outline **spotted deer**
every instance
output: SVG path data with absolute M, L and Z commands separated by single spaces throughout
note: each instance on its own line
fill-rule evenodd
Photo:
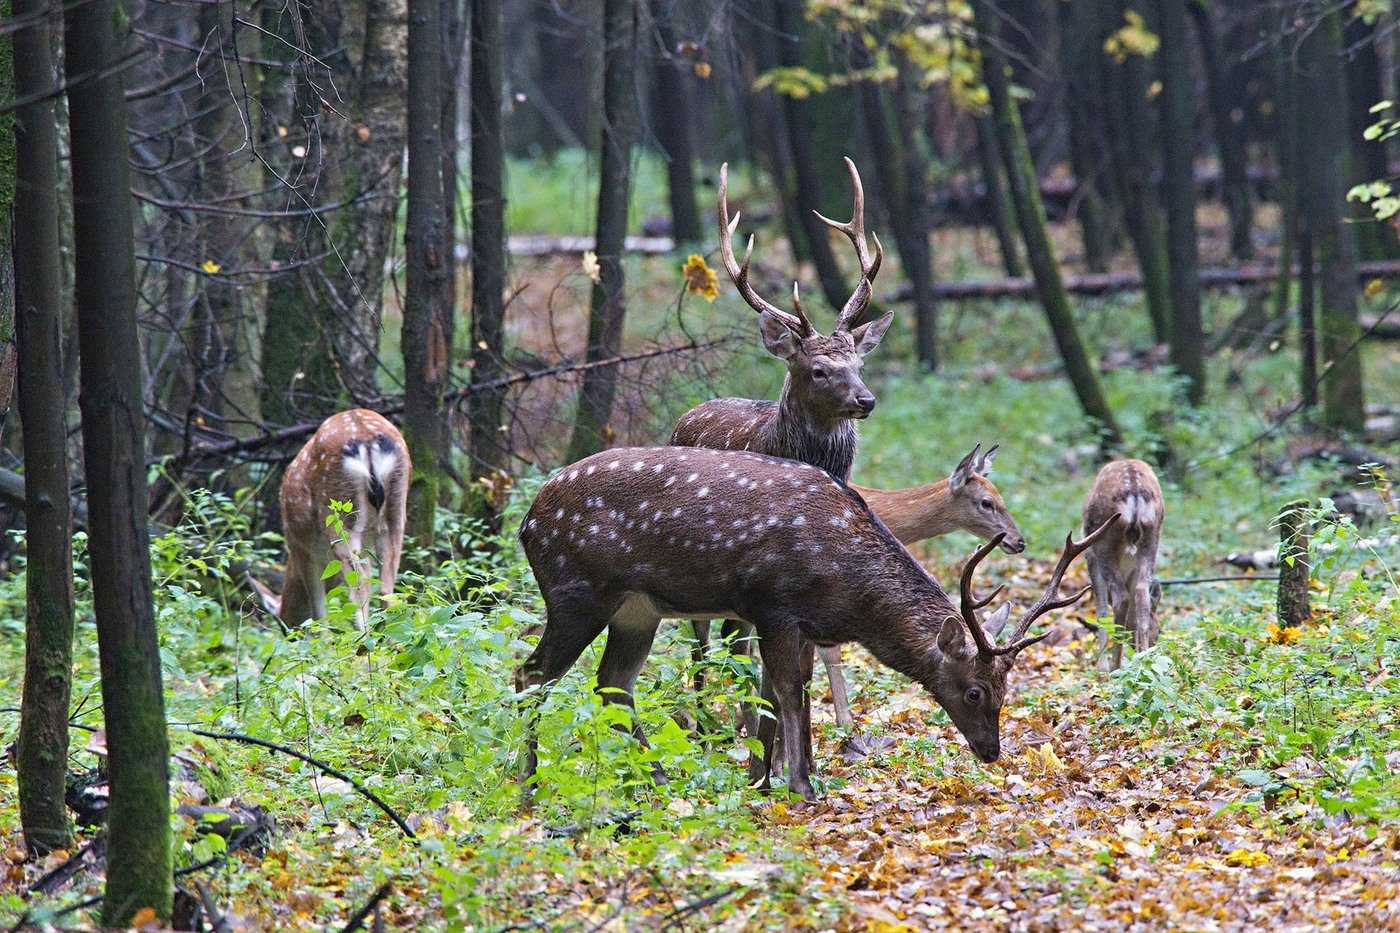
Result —
M 678 420 L 670 440 L 671 445 L 752 451 L 808 463 L 844 481 L 848 478 L 858 442 L 854 422 L 870 416 L 877 399 L 860 378 L 864 357 L 877 347 L 893 320 L 892 312 L 866 324 L 859 323 L 869 306 L 874 281 L 883 260 L 883 247 L 872 232 L 873 253 L 865 235 L 863 185 L 853 160 L 845 159 L 855 199 L 851 221 L 840 223 L 817 213 L 822 222 L 845 235 L 854 246 L 860 268 L 860 281 L 839 312 L 830 336 L 817 331 L 803 309 L 797 284 L 793 285 L 793 311 L 789 313 L 759 295 L 748 276 L 754 241 L 749 238 L 743 263 L 736 259 L 732 241 L 741 215 L 729 216 L 727 200 L 727 164 L 721 166 L 718 199 L 719 251 L 727 272 L 743 298 L 759 314 L 761 338 L 767 351 L 787 363 L 787 375 L 778 401 L 731 398 L 714 399 L 692 408 Z M 822 650 L 834 690 L 844 691 L 838 648 Z M 709 638 L 710 620 L 695 620 L 696 654 L 701 657 Z
M 280 490 L 280 505 L 288 558 L 281 596 L 274 596 L 257 583 L 265 605 L 290 627 L 325 614 L 325 587 L 322 575 L 333 554 L 344 570 L 355 570 L 358 579 L 349 589 L 357 607 L 356 622 L 362 628 L 367 620 L 371 568 L 361 546 L 372 532 L 380 567 L 380 592 L 385 595 L 393 593 L 402 551 L 411 463 L 405 442 L 397 428 L 377 412 L 355 408 L 329 416 L 286 468 Z M 353 510 L 344 523 L 344 535 L 327 523 L 332 499 L 353 504 Z
M 1135 651 L 1153 646 L 1160 631 L 1154 614 L 1161 590 L 1155 579 L 1155 566 L 1165 510 L 1159 483 L 1151 467 L 1139 459 L 1111 461 L 1100 470 L 1089 493 L 1083 511 L 1083 528 L 1097 527 L 1112 516 L 1121 519 L 1115 528 L 1096 542 L 1085 557 L 1095 598 L 1097 617 L 1105 620 L 1112 605 L 1115 633 L 1132 639 Z M 1100 664 L 1106 670 L 1114 670 L 1121 666 L 1123 643 L 1116 637 L 1108 650 L 1108 631 L 1101 625 L 1098 629 Z
M 998 449 L 995 445 L 983 453 L 979 443 L 945 479 L 912 488 L 885 490 L 849 484 L 901 543 L 907 545 L 957 531 L 966 531 L 986 540 L 1002 534 L 1001 549 L 1012 555 L 1025 551 L 1024 538 L 995 485 L 987 477 Z M 825 656 L 827 663 L 836 720 L 843 728 L 853 724 L 844 674 Z M 752 633 L 742 624 L 725 626 L 725 638 L 738 634 L 735 645 L 745 645 Z M 743 710 L 743 721 L 751 735 L 757 722 L 749 710 Z M 838 651 L 835 664 L 840 664 Z
M 736 618 L 754 626 L 780 729 L 791 791 L 813 800 L 808 768 L 810 739 L 804 716 L 805 687 L 813 658 L 803 644 L 834 645 L 857 640 L 882 663 L 921 683 L 946 711 L 976 756 L 989 763 L 1000 756 L 999 714 L 1007 693 L 1007 678 L 1019 653 L 1046 635 L 1026 636 L 1036 618 L 1077 601 L 1088 589 L 1060 598 L 1058 588 L 1071 561 L 1108 530 L 1117 517 L 1079 542 L 1067 542 L 1044 593 L 1018 620 L 1010 641 L 998 646 L 996 638 L 1009 616 L 1009 605 L 992 613 L 985 627 L 976 616 L 1002 589 L 979 599 L 971 584 L 978 563 L 1005 538 L 1000 533 L 976 552 L 963 569 L 957 606 L 853 490 L 829 473 L 807 464 L 746 452 L 670 447 L 607 450 L 564 468 L 542 487 L 522 523 L 520 539 L 545 603 L 545 626 L 538 644 L 517 672 L 517 687 L 529 705 L 524 773 L 527 798 L 538 762 L 536 726 L 544 691 L 565 674 L 605 628 L 608 634 L 596 680 L 603 701 L 632 704 L 632 691 L 661 619 Z M 765 755 L 750 758 L 750 778 L 767 787 L 777 725 L 765 718 L 758 731 Z M 634 734 L 646 741 L 634 718 Z

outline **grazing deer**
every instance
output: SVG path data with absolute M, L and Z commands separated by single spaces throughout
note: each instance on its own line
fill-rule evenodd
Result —
M 729 217 L 727 201 L 727 163 L 721 166 L 718 200 L 719 248 L 727 272 L 745 301 L 759 314 L 762 340 L 769 353 L 787 362 L 787 374 L 779 401 L 727 398 L 711 400 L 691 409 L 678 420 L 670 440 L 670 445 L 751 451 L 796 460 L 823 469 L 844 482 L 848 479 L 857 444 L 854 422 L 870 415 L 877 400 L 861 379 L 862 359 L 879 345 L 893 318 L 892 311 L 874 321 L 857 325 L 868 307 L 884 252 L 876 235 L 872 254 L 865 234 L 863 185 L 853 161 L 845 158 L 855 197 L 852 220 L 844 224 L 816 214 L 824 223 L 848 237 L 855 248 L 862 276 L 840 312 L 830 336 L 816 331 L 802 307 L 796 282 L 793 287 L 793 313 L 786 312 L 759 295 L 748 278 L 754 240 L 750 235 L 743 263 L 736 260 L 732 240 L 741 216 Z M 844 694 L 838 648 L 821 652 L 834 688 Z M 694 620 L 696 658 L 702 657 L 709 637 L 710 620 Z
M 1025 550 L 1025 540 L 995 485 L 986 478 L 998 448 L 994 446 L 983 453 L 979 443 L 957 466 L 948 478 L 921 486 L 895 490 L 883 490 L 849 484 L 901 543 L 907 545 L 960 530 L 969 532 L 985 540 L 1002 535 L 1000 547 L 1007 553 L 1018 554 Z M 848 727 L 853 724 L 846 684 L 837 649 L 834 661 L 829 654 L 822 655 L 827 667 L 837 725 Z M 739 634 L 741 643 L 752 634 L 743 624 L 724 628 L 724 637 Z M 756 722 L 752 713 L 745 709 L 742 719 L 752 735 Z
M 367 533 L 373 530 L 380 567 L 380 593 L 392 594 L 402 552 L 411 464 L 407 448 L 399 430 L 379 413 L 355 408 L 327 418 L 286 469 L 280 490 L 280 505 L 288 558 L 281 597 L 276 597 L 257 584 L 266 606 L 288 626 L 325 615 L 325 587 L 322 575 L 332 553 L 345 571 L 355 570 L 359 577 L 350 590 L 360 628 L 367 622 L 371 569 L 361 550 Z M 346 521 L 344 536 L 327 524 L 331 500 L 351 502 L 355 508 Z
M 1154 616 L 1161 589 L 1154 578 L 1157 553 L 1164 516 L 1164 502 L 1158 480 L 1148 463 L 1131 459 L 1110 462 L 1098 472 L 1083 509 L 1083 528 L 1094 528 L 1115 515 L 1122 521 L 1093 545 L 1086 558 L 1096 605 L 1096 616 L 1106 618 L 1112 605 L 1116 633 L 1131 633 L 1135 651 L 1155 645 L 1160 630 Z M 1106 651 L 1109 632 L 1102 625 L 1098 629 L 1100 664 L 1106 670 L 1116 670 L 1121 664 L 1123 644 L 1116 638 L 1110 652 Z
M 634 448 L 605 451 L 566 467 L 543 486 L 522 523 L 520 538 L 545 602 L 546 620 L 541 640 L 517 673 L 517 690 L 545 687 L 561 678 L 605 628 L 609 634 L 596 679 L 604 701 L 632 704 L 632 691 L 661 619 L 739 618 L 755 626 L 787 757 L 789 788 L 809 800 L 814 798 L 808 770 L 810 736 L 804 716 L 805 685 L 812 659 L 804 644 L 834 645 L 859 640 L 880 662 L 920 682 L 947 712 L 975 754 L 988 763 L 999 758 L 999 713 L 1007 691 L 1007 677 L 1019 652 L 1045 636 L 1025 636 L 1036 618 L 1077 601 L 1087 590 L 1059 599 L 1057 589 L 1070 562 L 1110 527 L 1067 543 L 1045 592 L 1019 619 L 1010 642 L 997 647 L 995 639 L 1010 613 L 1007 605 L 993 614 L 985 630 L 976 615 L 1001 589 L 980 600 L 972 592 L 975 566 L 1003 540 L 999 533 L 970 559 L 961 575 L 961 610 L 846 484 L 809 465 L 751 453 L 689 448 Z M 766 718 L 758 731 L 766 754 L 750 759 L 750 777 L 767 787 L 776 726 Z M 527 726 L 526 791 L 537 766 L 536 705 L 532 705 Z

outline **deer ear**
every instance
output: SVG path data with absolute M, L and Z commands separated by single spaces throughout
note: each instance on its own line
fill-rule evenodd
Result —
M 951 657 L 957 657 L 963 654 L 966 641 L 966 635 L 963 622 L 957 616 L 948 616 L 943 622 L 937 640 L 938 647 L 944 656 Z
M 980 442 L 972 451 L 961 460 L 949 478 L 949 490 L 955 493 L 964 486 L 971 475 L 976 472 L 975 464 L 980 454 Z
M 983 624 L 983 628 L 990 639 L 995 640 L 1006 626 L 1009 618 L 1011 606 L 1007 603 L 992 613 Z
M 999 449 L 999 445 L 994 445 L 982 455 L 978 464 L 976 472 L 981 475 L 985 476 L 990 474 L 992 467 L 992 462 L 995 458 Z
M 799 351 L 799 341 L 787 325 L 771 314 L 763 311 L 760 315 L 760 329 L 765 348 L 771 354 L 781 359 L 788 360 Z
M 271 615 L 276 616 L 280 613 L 281 605 L 281 597 L 273 592 L 269 587 L 250 574 L 247 578 L 250 585 L 255 592 L 265 611 Z
M 878 346 L 893 320 L 893 312 L 888 312 L 881 317 L 854 329 L 851 333 L 858 354 L 863 357 L 867 355 Z

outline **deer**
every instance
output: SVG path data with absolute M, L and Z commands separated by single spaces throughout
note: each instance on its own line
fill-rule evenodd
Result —
M 252 581 L 267 609 L 290 628 L 325 615 L 325 585 L 322 576 L 332 554 L 340 563 L 343 571 L 354 571 L 356 580 L 348 586 L 356 609 L 356 625 L 362 629 L 367 625 L 372 572 L 361 546 L 372 531 L 380 569 L 380 593 L 391 595 L 397 579 L 405 531 L 406 503 L 412 468 L 407 446 L 398 429 L 379 413 L 364 409 L 352 409 L 329 416 L 301 449 L 284 472 L 279 498 L 288 557 L 281 595 L 274 595 L 258 581 Z M 350 502 L 354 509 L 345 524 L 345 535 L 328 522 L 331 500 Z
M 1001 549 L 1009 554 L 1019 554 L 1025 551 L 1025 540 L 995 485 L 986 477 L 999 448 L 995 444 L 984 453 L 979 443 L 958 464 L 947 478 L 911 488 L 886 490 L 850 484 L 850 488 L 856 492 L 902 544 L 908 546 L 924 540 L 958 531 L 967 531 L 987 541 L 1001 533 Z M 838 727 L 849 728 L 854 725 L 845 679 L 838 651 L 834 659 L 828 654 L 823 655 L 831 686 L 833 706 Z M 736 636 L 735 645 L 746 645 L 752 634 L 744 624 L 725 626 L 724 637 Z M 753 735 L 758 721 L 750 708 L 741 712 L 741 722 Z
M 989 763 L 1001 756 L 999 717 L 1017 655 L 1049 634 L 1026 634 L 1038 617 L 1076 603 L 1089 587 L 1063 598 L 1058 591 L 1069 564 L 1111 528 L 1117 516 L 1076 543 L 1070 535 L 1043 594 L 1019 617 L 1010 640 L 997 644 L 1011 612 L 1008 603 L 980 622 L 978 615 L 1003 589 L 981 598 L 971 585 L 977 566 L 1006 536 L 999 532 L 970 558 L 962 571 L 958 606 L 847 483 L 809 464 L 741 451 L 668 447 L 611 449 L 566 466 L 542 486 L 522 522 L 519 537 L 545 604 L 545 626 L 536 647 L 516 672 L 516 689 L 528 707 L 522 772 L 524 803 L 530 803 L 538 760 L 537 722 L 548 688 L 568 672 L 591 642 L 608 630 L 596 681 L 602 701 L 634 707 L 633 690 L 662 619 L 738 618 L 755 627 L 778 723 L 766 718 L 758 730 L 764 753 L 749 760 L 749 779 L 768 788 L 775 737 L 780 726 L 790 791 L 806 800 L 816 799 L 808 770 L 810 739 L 804 696 L 813 658 L 804 646 L 861 642 L 881 663 L 920 683 L 946 711 L 975 756 Z M 641 743 L 647 741 L 634 714 L 632 732 Z
M 1113 531 L 1096 542 L 1085 557 L 1099 619 L 1106 619 L 1111 605 L 1116 633 L 1131 636 L 1135 652 L 1154 646 L 1160 631 L 1155 614 L 1161 590 L 1155 579 L 1155 564 L 1165 513 L 1164 501 L 1158 480 L 1150 466 L 1141 460 L 1126 459 L 1109 462 L 1098 472 L 1083 508 L 1083 528 L 1097 527 L 1110 517 L 1121 519 Z M 1121 667 L 1123 642 L 1116 638 L 1108 651 L 1108 630 L 1101 626 L 1097 630 L 1101 668 L 1109 672 Z
M 859 323 L 869 306 L 875 279 L 883 260 L 883 247 L 872 231 L 873 253 L 866 239 L 863 184 L 854 162 L 848 156 L 845 161 L 853 191 L 853 218 L 845 224 L 815 213 L 822 222 L 846 236 L 854 247 L 860 267 L 860 281 L 839 312 L 832 333 L 824 336 L 813 326 L 802 305 L 797 282 L 792 285 L 793 312 L 786 311 L 759 295 L 748 275 L 755 239 L 750 235 L 742 264 L 736 258 L 732 241 L 742 215 L 736 212 L 731 221 L 727 201 L 727 162 L 721 166 L 717 204 L 720 255 L 730 278 L 743 298 L 759 315 L 760 331 L 765 350 L 787 363 L 787 375 L 778 401 L 737 398 L 712 399 L 689 410 L 677 421 L 669 442 L 673 446 L 688 446 L 756 452 L 812 464 L 844 482 L 848 480 L 858 441 L 854 422 L 869 417 L 878 401 L 860 377 L 864 358 L 880 344 L 893 319 L 892 311 L 869 323 Z M 822 655 L 835 691 L 845 694 L 838 649 L 824 649 Z M 710 620 L 694 620 L 695 655 L 702 659 L 709 640 Z

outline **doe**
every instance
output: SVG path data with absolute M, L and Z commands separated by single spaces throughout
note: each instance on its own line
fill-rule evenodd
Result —
M 1111 604 L 1115 634 L 1130 634 L 1136 651 L 1155 645 L 1160 630 L 1154 612 L 1161 589 L 1155 581 L 1155 565 L 1165 509 L 1159 482 L 1150 466 L 1141 460 L 1127 459 L 1109 462 L 1098 473 L 1084 505 L 1083 528 L 1094 528 L 1115 515 L 1122 521 L 1093 545 L 1086 558 L 1099 619 L 1106 619 Z M 1123 645 L 1117 637 L 1108 651 L 1108 631 L 1101 625 L 1098 630 L 1100 665 L 1106 670 L 1115 670 L 1121 665 Z

